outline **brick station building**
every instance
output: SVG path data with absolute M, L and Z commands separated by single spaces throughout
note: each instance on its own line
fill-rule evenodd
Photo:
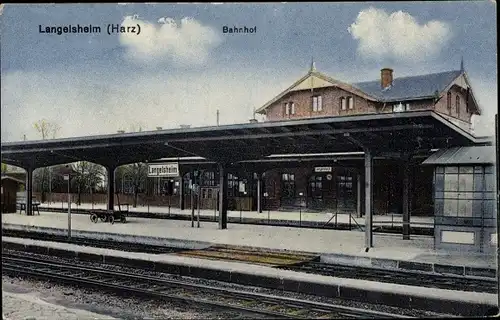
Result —
M 313 62 L 308 73 L 255 111 L 265 116 L 265 121 L 278 121 L 330 116 L 347 117 L 352 115 L 408 112 L 426 110 L 432 110 L 463 130 L 473 133 L 472 117 L 481 113 L 462 62 L 458 70 L 397 78 L 394 70 L 387 68 L 381 70 L 379 80 L 348 84 L 317 71 Z M 259 172 L 252 170 L 242 170 L 230 173 L 228 179 L 229 210 L 257 210 L 257 174 L 262 174 L 263 209 L 291 211 L 298 210 L 363 213 L 363 207 L 360 203 L 362 190 L 363 154 L 359 152 L 342 154 L 304 155 L 289 155 L 285 158 L 275 157 L 275 161 Z M 401 213 L 403 168 L 398 159 L 374 158 L 374 214 Z M 411 160 L 410 177 L 411 215 L 433 216 L 433 168 L 420 164 L 431 154 L 427 153 Z M 201 208 L 212 209 L 217 205 L 218 175 L 214 167 L 202 165 L 201 198 Z M 156 193 L 160 190 L 173 196 L 179 194 L 179 181 L 151 179 L 149 189 Z M 190 204 L 190 173 L 186 173 L 183 180 L 184 201 L 187 208 Z M 172 206 L 178 206 L 178 197 L 171 197 Z

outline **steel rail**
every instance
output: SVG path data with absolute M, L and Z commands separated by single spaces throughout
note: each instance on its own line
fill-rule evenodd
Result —
M 409 318 L 401 315 L 310 301 L 235 290 L 160 278 L 88 267 L 73 264 L 56 262 L 45 262 L 19 255 L 3 254 L 2 259 L 2 271 L 13 274 L 22 274 L 82 285 L 92 286 L 115 291 L 133 293 L 154 298 L 171 300 L 192 303 L 209 307 L 278 318 L 293 318 L 298 319 L 319 318 L 327 319 L 334 318 Z
M 420 286 L 453 290 L 482 292 L 491 293 L 497 293 L 497 282 L 495 278 L 474 276 L 465 276 L 450 274 L 440 274 L 417 270 L 395 270 L 372 267 L 354 266 L 316 262 L 307 262 L 294 265 L 276 267 L 281 269 L 335 277 L 350 278 L 392 283 L 405 285 Z

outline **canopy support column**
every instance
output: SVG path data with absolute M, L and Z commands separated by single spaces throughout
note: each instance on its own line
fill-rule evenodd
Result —
M 219 180 L 220 178 L 219 186 L 219 229 L 227 229 L 227 211 L 228 207 L 227 190 L 227 180 L 228 174 L 226 165 L 222 163 L 218 163 L 219 173 Z
M 26 178 L 26 207 L 26 215 L 29 216 L 33 215 L 33 186 L 33 173 L 34 169 L 30 167 L 31 168 L 26 168 L 26 173 L 27 171 Z
M 367 251 L 373 247 L 373 187 L 373 155 L 371 151 L 366 148 L 364 152 L 365 160 L 365 250 Z
M 118 166 L 106 166 L 107 174 L 107 180 L 108 186 L 107 190 L 108 198 L 108 207 L 107 205 L 108 210 L 114 210 L 114 205 L 115 185 L 115 171 L 117 167 Z
M 258 172 L 260 173 L 257 173 L 257 211 L 258 213 L 262 213 L 262 173 Z
M 362 214 L 362 205 L 361 182 L 361 174 L 358 173 L 356 179 L 356 183 L 357 189 L 356 187 L 357 207 L 357 217 L 360 218 Z
M 181 211 L 185 209 L 184 194 L 184 173 L 182 172 L 180 172 L 179 189 L 179 206 Z
M 410 216 L 411 212 L 410 195 L 410 177 L 409 179 L 410 172 L 409 163 L 410 157 L 408 154 L 404 154 L 402 163 L 403 169 L 403 194 L 402 198 L 403 210 L 403 229 L 402 227 L 403 235 L 403 240 L 410 240 Z
M 365 250 L 367 253 L 369 249 L 373 247 L 373 158 L 374 152 L 358 140 L 353 137 L 348 133 L 344 133 L 344 136 L 354 144 L 363 149 L 364 153 L 364 158 L 365 162 L 364 166 L 365 178 L 365 185 L 364 189 L 365 203 L 364 202 L 365 208 Z

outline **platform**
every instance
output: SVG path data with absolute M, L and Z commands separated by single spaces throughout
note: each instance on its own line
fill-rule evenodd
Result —
M 280 221 L 288 220 L 293 221 L 316 222 L 323 224 L 329 222 L 332 224 L 337 223 L 347 224 L 351 223 L 354 229 L 355 225 L 365 226 L 365 221 L 364 217 L 358 218 L 355 213 L 351 215 L 343 213 L 338 213 L 335 219 L 335 211 L 327 212 L 300 212 L 299 210 L 291 212 L 281 211 L 269 211 L 265 210 L 261 213 L 254 211 L 228 211 L 228 218 L 234 218 L 237 222 L 238 218 L 245 219 Z M 184 210 L 174 207 L 169 208 L 165 206 L 148 206 L 138 205 L 135 209 L 131 205 L 127 206 L 122 205 L 121 210 L 128 208 L 129 211 L 135 213 L 145 213 L 159 215 L 176 215 L 191 216 L 191 211 L 190 207 Z M 386 215 L 373 215 L 373 222 L 374 226 L 382 225 L 389 226 L 402 226 L 402 214 L 388 214 Z M 411 216 L 411 227 L 425 227 L 432 228 L 434 225 L 434 218 L 426 216 Z M 106 209 L 106 204 L 95 204 L 83 203 L 80 205 L 72 204 L 72 209 L 88 210 L 93 209 Z M 67 209 L 69 205 L 65 202 L 45 203 L 41 205 L 40 210 L 47 208 Z M 217 217 L 218 213 L 214 210 L 200 210 L 200 217 L 208 217 L 212 218 Z M 115 204 L 115 210 L 119 210 L 119 206 Z M 195 216 L 199 213 L 196 209 Z
M 434 238 L 426 236 L 412 236 L 412 240 L 403 240 L 402 235 L 382 234 L 374 234 L 374 247 L 365 253 L 364 239 L 365 233 L 356 230 L 348 231 L 277 227 L 258 225 L 229 224 L 228 229 L 219 230 L 217 223 L 207 222 L 200 222 L 200 228 L 191 228 L 191 222 L 187 221 L 130 218 L 126 224 L 119 223 L 111 224 L 102 222 L 92 223 L 87 215 L 72 215 L 72 229 L 91 232 L 96 234 L 101 233 L 113 234 L 131 237 L 145 237 L 168 238 L 169 242 L 175 241 L 186 244 L 190 243 L 247 246 L 272 249 L 316 253 L 326 262 L 337 259 L 348 259 L 352 262 L 374 259 L 383 259 L 401 261 L 408 261 L 432 264 L 443 264 L 480 268 L 496 268 L 495 256 L 459 252 L 433 251 Z M 60 213 L 42 212 L 40 216 L 28 216 L 16 214 L 2 214 L 2 224 L 22 225 L 66 229 L 68 224 L 67 219 L 67 214 Z
M 496 295 L 492 294 L 449 290 L 410 286 L 354 279 L 348 279 L 301 273 L 264 266 L 222 261 L 214 261 L 164 254 L 152 254 L 116 251 L 116 250 L 87 247 L 71 244 L 25 239 L 2 237 L 3 248 L 20 250 L 69 258 L 77 258 L 83 260 L 120 265 L 135 266 L 152 270 L 181 275 L 237 283 L 242 285 L 255 286 L 332 297 L 398 306 L 444 313 L 481 316 L 496 305 Z

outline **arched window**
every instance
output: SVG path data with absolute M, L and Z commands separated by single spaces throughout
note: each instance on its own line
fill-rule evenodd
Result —
M 323 177 L 314 175 L 310 177 L 309 182 L 309 193 L 310 197 L 315 198 L 322 198 L 322 192 L 323 182 L 322 184 Z
M 456 106 L 455 104 L 456 109 L 456 113 L 459 117 L 460 113 L 460 97 L 458 94 L 456 97 L 456 104 L 455 102 Z

